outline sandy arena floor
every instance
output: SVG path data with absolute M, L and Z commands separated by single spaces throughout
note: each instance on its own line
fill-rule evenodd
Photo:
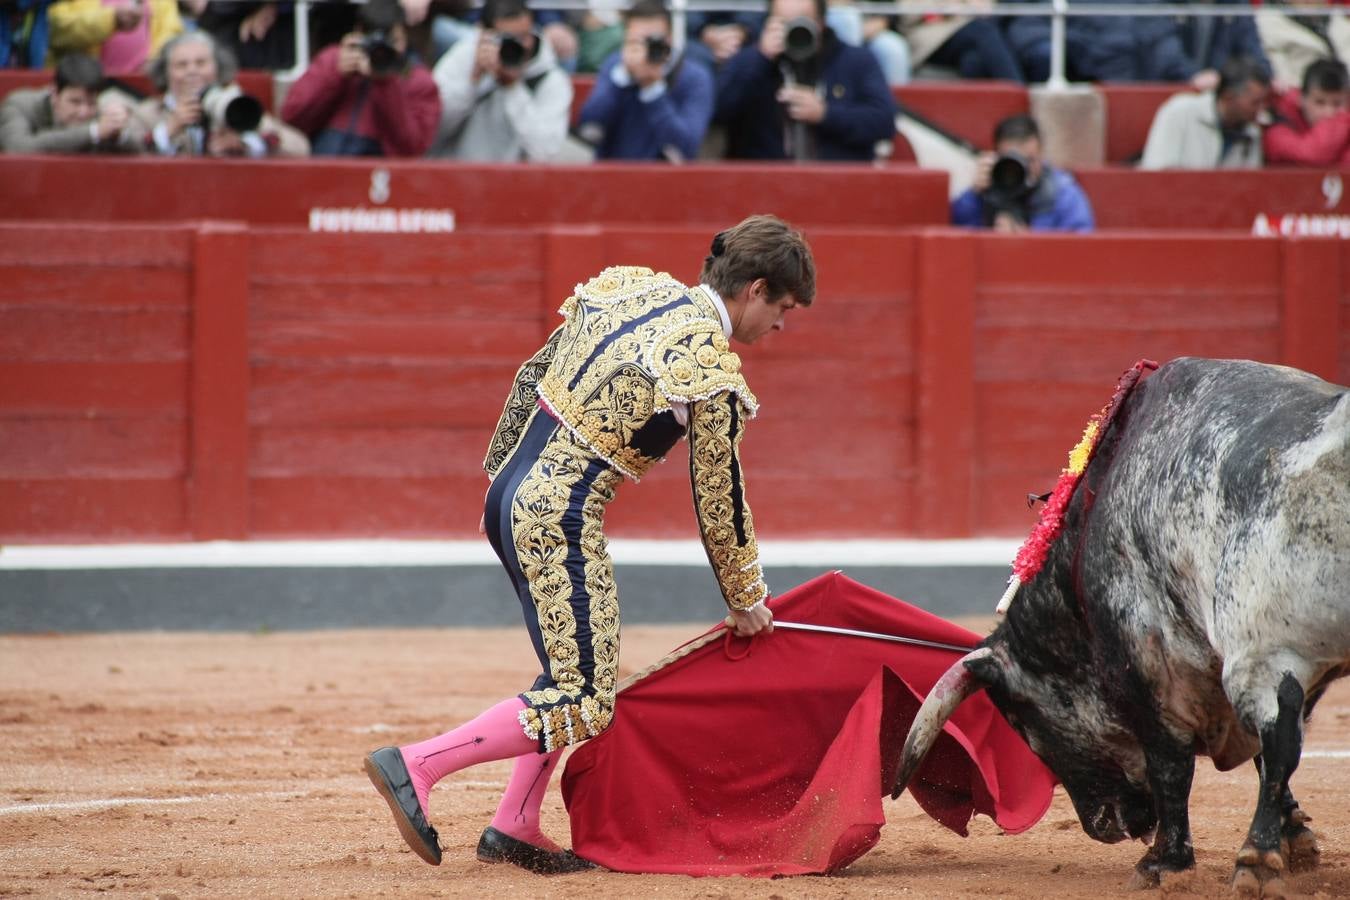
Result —
M 365 750 L 407 741 L 450 727 L 521 687 L 535 662 L 521 631 L 437 631 L 210 634 L 148 634 L 0 637 L 0 895 L 85 896 L 96 891 L 147 897 L 554 897 L 767 898 L 895 896 L 1036 898 L 1122 896 L 1141 844 L 1099 845 L 1084 836 L 1062 791 L 1044 820 L 1024 836 L 1003 836 L 989 820 L 977 818 L 971 838 L 961 839 L 933 823 L 906 797 L 887 806 L 890 823 L 879 846 L 842 876 L 768 880 L 588 873 L 548 880 L 509 867 L 480 864 L 472 856 L 477 837 L 491 816 L 508 769 L 502 762 L 453 776 L 432 795 L 431 817 L 447 847 L 441 868 L 423 865 L 404 845 L 359 766 Z M 1293 786 L 1321 839 L 1324 860 L 1319 870 L 1290 879 L 1288 886 L 1309 896 L 1350 898 L 1350 683 L 1343 680 L 1319 706 Z M 1221 775 L 1201 761 L 1191 804 L 1198 869 L 1163 885 L 1168 897 L 1221 897 L 1257 793 L 1252 767 Z M 691 627 L 629 627 L 624 633 L 625 673 L 644 666 L 698 630 Z M 566 818 L 555 784 L 545 812 L 545 829 L 566 839 Z

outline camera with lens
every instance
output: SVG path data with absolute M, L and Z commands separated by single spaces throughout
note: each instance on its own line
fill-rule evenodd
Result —
M 204 126 L 209 131 L 224 127 L 241 134 L 256 131 L 260 124 L 264 113 L 263 105 L 258 99 L 245 93 L 236 85 L 221 86 L 215 85 L 203 90 L 200 100 Z
M 821 30 L 817 22 L 812 18 L 803 16 L 791 19 L 785 23 L 784 46 L 784 55 L 792 62 L 798 64 L 808 63 L 816 58 L 819 53 L 821 45 Z
M 505 68 L 518 68 L 523 65 L 527 58 L 528 52 L 525 44 L 513 35 L 507 34 L 500 34 L 498 52 L 500 65 Z
M 365 53 L 369 61 L 372 74 L 387 75 L 394 73 L 402 66 L 402 55 L 393 44 L 388 31 L 381 29 L 375 29 L 364 34 L 361 41 L 361 48 Z
M 1013 152 L 999 154 L 992 167 L 989 186 L 980 194 L 983 202 L 985 225 L 992 225 L 999 214 L 1008 214 L 1024 225 L 1029 220 L 1029 202 L 1036 185 L 1031 180 L 1029 160 L 1020 154 Z
M 646 60 L 651 65 L 662 65 L 670 58 L 672 51 L 672 45 L 665 38 L 658 35 L 648 35 L 645 39 Z

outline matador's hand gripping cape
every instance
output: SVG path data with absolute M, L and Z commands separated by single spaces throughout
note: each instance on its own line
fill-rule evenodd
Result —
M 741 374 L 739 356 L 730 349 L 715 302 L 701 289 L 689 289 L 667 274 L 636 267 L 612 267 L 576 289 L 559 310 L 565 319 L 542 348 L 519 369 L 483 464 L 490 478 L 495 476 L 515 448 L 536 405 L 540 405 L 614 470 L 636 481 L 665 456 L 687 430 L 673 410 L 676 404 L 687 405 L 691 476 L 695 508 L 705 546 L 728 607 L 742 610 L 767 597 L 749 506 L 746 501 L 738 452 L 745 422 L 756 414 L 758 403 Z

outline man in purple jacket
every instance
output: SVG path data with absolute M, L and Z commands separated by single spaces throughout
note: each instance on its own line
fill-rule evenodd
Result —
M 1019 233 L 1029 231 L 1062 231 L 1091 232 L 1094 227 L 1093 211 L 1086 195 L 1071 174 L 1053 168 L 1044 161 L 1041 134 L 1036 121 L 1028 115 L 1018 115 L 999 121 L 994 133 L 995 152 L 980 156 L 972 187 L 956 198 L 951 207 L 952 224 L 963 226 L 988 227 L 1003 233 Z
M 624 41 L 620 51 L 605 61 L 579 117 L 578 134 L 595 148 L 599 159 L 664 160 L 679 162 L 697 157 L 713 111 L 713 79 L 702 63 L 672 52 L 671 15 L 661 0 L 638 0 L 624 15 Z

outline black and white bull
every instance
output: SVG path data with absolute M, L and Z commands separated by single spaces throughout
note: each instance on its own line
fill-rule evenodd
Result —
M 1255 758 L 1260 777 L 1259 801 L 1233 876 L 1238 891 L 1280 896 L 1282 870 L 1316 864 L 1318 847 L 1287 784 L 1299 762 L 1305 721 L 1330 682 L 1350 672 L 1350 391 L 1296 370 L 1241 361 L 1178 359 L 1135 388 L 1108 427 L 1066 511 L 1065 524 L 1041 571 L 1024 586 L 997 629 L 934 686 L 908 736 L 893 794 L 899 796 L 960 699 L 981 688 L 1064 784 L 1087 835 L 1105 842 L 1156 835 L 1136 869 L 1135 886 L 1157 885 L 1162 874 L 1194 866 L 1187 806 L 1197 754 L 1209 755 L 1221 771 Z

